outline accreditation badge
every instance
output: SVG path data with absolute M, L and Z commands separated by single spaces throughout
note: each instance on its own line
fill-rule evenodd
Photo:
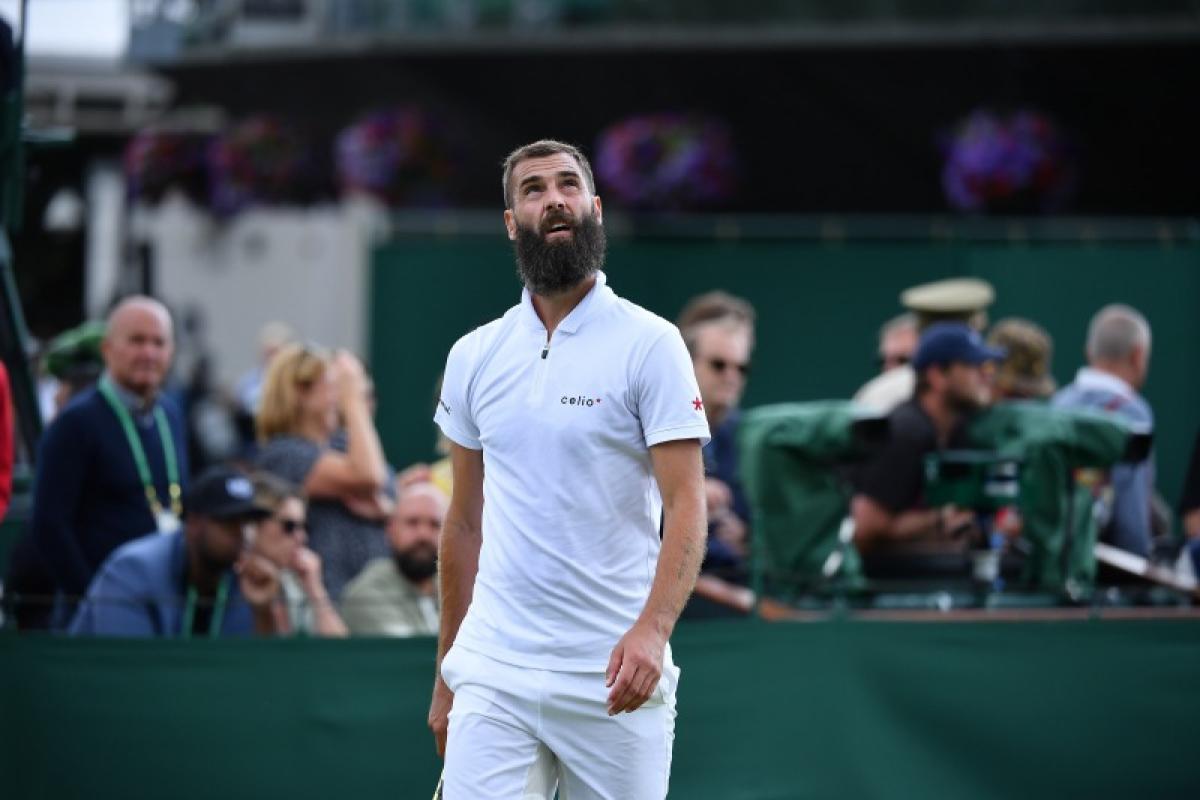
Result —
M 158 532 L 165 534 L 170 534 L 179 530 L 181 526 L 180 519 L 176 514 L 169 510 L 164 509 L 156 514 L 156 523 Z

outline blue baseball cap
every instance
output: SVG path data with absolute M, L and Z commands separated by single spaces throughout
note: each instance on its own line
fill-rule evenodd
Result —
M 922 333 L 913 362 L 914 369 L 919 373 L 930 366 L 958 363 L 977 365 L 987 362 L 1003 359 L 1006 353 L 1003 349 L 988 347 L 984 342 L 980 333 L 962 322 L 941 322 L 932 325 Z

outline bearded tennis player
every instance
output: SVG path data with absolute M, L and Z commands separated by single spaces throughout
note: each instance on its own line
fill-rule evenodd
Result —
M 442 604 L 437 676 L 428 721 L 443 756 L 445 800 L 540 798 L 647 800 L 665 797 L 668 789 L 679 673 L 667 642 L 697 578 L 706 538 L 701 448 L 710 436 L 689 355 L 675 326 L 613 293 L 602 270 L 606 247 L 601 205 L 587 158 L 571 145 L 545 140 L 516 149 L 504 162 L 504 221 L 524 288 L 520 302 L 500 318 L 462 337 L 450 351 L 435 420 L 452 443 L 453 495 L 442 533 L 440 560 Z

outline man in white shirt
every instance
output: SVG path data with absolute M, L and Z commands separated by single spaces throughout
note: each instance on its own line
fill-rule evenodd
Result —
M 450 352 L 435 420 L 452 443 L 453 493 L 440 548 L 442 609 L 437 676 L 429 718 L 439 752 L 445 754 L 444 789 L 447 798 L 553 797 L 557 787 L 569 798 L 656 798 L 667 794 L 678 672 L 670 657 L 669 637 L 696 579 L 706 540 L 701 447 L 710 436 L 689 355 L 675 326 L 616 295 L 606 285 L 601 204 L 586 157 L 570 145 L 544 140 L 515 150 L 504 164 L 505 223 L 525 288 L 520 303 L 500 318 L 459 339 Z

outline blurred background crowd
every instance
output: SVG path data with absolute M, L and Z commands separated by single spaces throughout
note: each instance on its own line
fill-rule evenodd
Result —
M 431 418 L 441 366 L 454 339 L 517 301 L 519 288 L 501 227 L 500 161 L 513 147 L 548 135 L 580 145 L 591 159 L 611 241 L 607 270 L 615 290 L 678 324 L 691 353 L 713 439 L 705 452 L 710 533 L 705 569 L 686 617 L 792 617 L 827 608 L 970 608 L 1018 605 L 1190 606 L 1200 568 L 1200 321 L 1200 238 L 1194 217 L 1200 114 L 1182 91 L 1200 64 L 1196 4 L 996 4 L 655 3 L 632 0 L 340 0 L 43 0 L 28 8 L 24 53 L 17 2 L 0 3 L 0 89 L 4 89 L 5 361 L 8 431 L 0 472 L 9 501 L 0 539 L 3 625 L 84 635 L 431 635 L 437 628 L 437 538 L 452 486 Z M 86 53 L 36 48 L 39 27 L 95 30 Z

